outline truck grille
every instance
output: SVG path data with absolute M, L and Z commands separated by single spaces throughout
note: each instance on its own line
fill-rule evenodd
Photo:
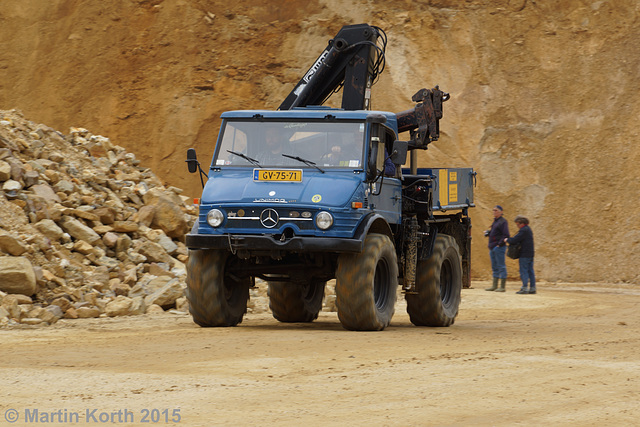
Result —
M 227 209 L 227 220 L 225 228 L 230 229 L 236 229 L 240 228 L 249 229 L 270 229 L 279 228 L 283 225 L 288 224 L 294 224 L 301 230 L 310 230 L 314 229 L 313 218 L 317 211 L 305 210 L 299 210 L 282 208 L 260 207 L 261 208 L 241 209 Z

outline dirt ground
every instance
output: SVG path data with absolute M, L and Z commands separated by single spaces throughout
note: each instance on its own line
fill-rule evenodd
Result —
M 240 327 L 199 329 L 186 314 L 61 321 L 52 327 L 0 330 L 0 425 L 31 425 L 35 424 L 33 416 L 48 417 L 48 425 L 71 425 L 76 413 L 80 425 L 104 424 L 133 425 L 155 424 L 200 426 L 223 425 L 557 425 L 634 425 L 640 417 L 639 397 L 640 365 L 637 352 L 640 342 L 640 290 L 629 285 L 581 284 L 541 284 L 537 295 L 516 295 L 517 283 L 511 281 L 505 294 L 484 292 L 485 282 L 474 282 L 472 289 L 464 289 L 460 314 L 451 328 L 418 328 L 411 325 L 403 301 L 399 301 L 391 327 L 382 332 L 348 332 L 341 327 L 336 313 L 324 312 L 312 324 L 281 324 L 268 313 L 248 314 Z M 13 424 L 6 420 L 17 415 L 19 419 Z

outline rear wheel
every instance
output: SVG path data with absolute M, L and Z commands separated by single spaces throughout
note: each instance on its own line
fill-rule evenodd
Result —
M 396 295 L 398 283 L 397 279 L 398 273 L 397 258 L 393 243 L 386 235 L 376 234 L 371 234 L 366 237 L 363 251 L 359 254 L 343 254 L 339 257 L 336 278 L 336 304 L 340 321 L 345 329 L 362 331 L 373 330 L 382 330 L 389 325 L 395 310 Z
M 269 281 L 268 286 L 269 306 L 273 314 L 274 318 L 281 322 L 311 322 L 317 318 L 322 306 L 325 287 L 325 282 L 313 280 L 302 284 L 298 284 L 289 282 L 283 282 Z
M 441 327 L 453 324 L 457 315 L 461 298 L 462 280 L 462 271 L 458 245 L 453 237 L 446 235 L 438 235 L 436 239 L 433 252 L 429 259 L 418 262 L 416 278 L 416 294 L 405 294 L 407 305 L 407 311 L 413 324 L 419 326 L 432 326 Z
M 203 327 L 234 326 L 240 323 L 246 310 L 250 284 L 249 278 L 240 278 L 228 273 L 228 267 L 235 258 L 231 256 L 229 252 L 220 250 L 190 250 L 187 265 L 187 286 L 186 295 L 189 302 L 189 309 L 195 323 Z

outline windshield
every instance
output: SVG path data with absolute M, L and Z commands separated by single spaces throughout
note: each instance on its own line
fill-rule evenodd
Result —
M 272 167 L 289 167 L 302 168 L 318 166 L 323 167 L 340 167 L 361 168 L 365 127 L 364 123 L 348 122 L 281 122 L 227 121 L 223 131 L 222 141 L 214 161 L 215 166 L 249 166 Z

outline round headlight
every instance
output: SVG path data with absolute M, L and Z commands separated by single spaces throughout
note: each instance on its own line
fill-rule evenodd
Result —
M 223 214 L 220 210 L 216 209 L 213 209 L 208 212 L 207 217 L 207 221 L 209 225 L 215 228 L 219 227 L 222 223 L 224 219 L 224 215 Z
M 328 212 L 322 211 L 317 214 L 315 220 L 317 227 L 321 229 L 321 230 L 325 230 L 331 227 L 333 223 L 333 218 L 331 214 Z

